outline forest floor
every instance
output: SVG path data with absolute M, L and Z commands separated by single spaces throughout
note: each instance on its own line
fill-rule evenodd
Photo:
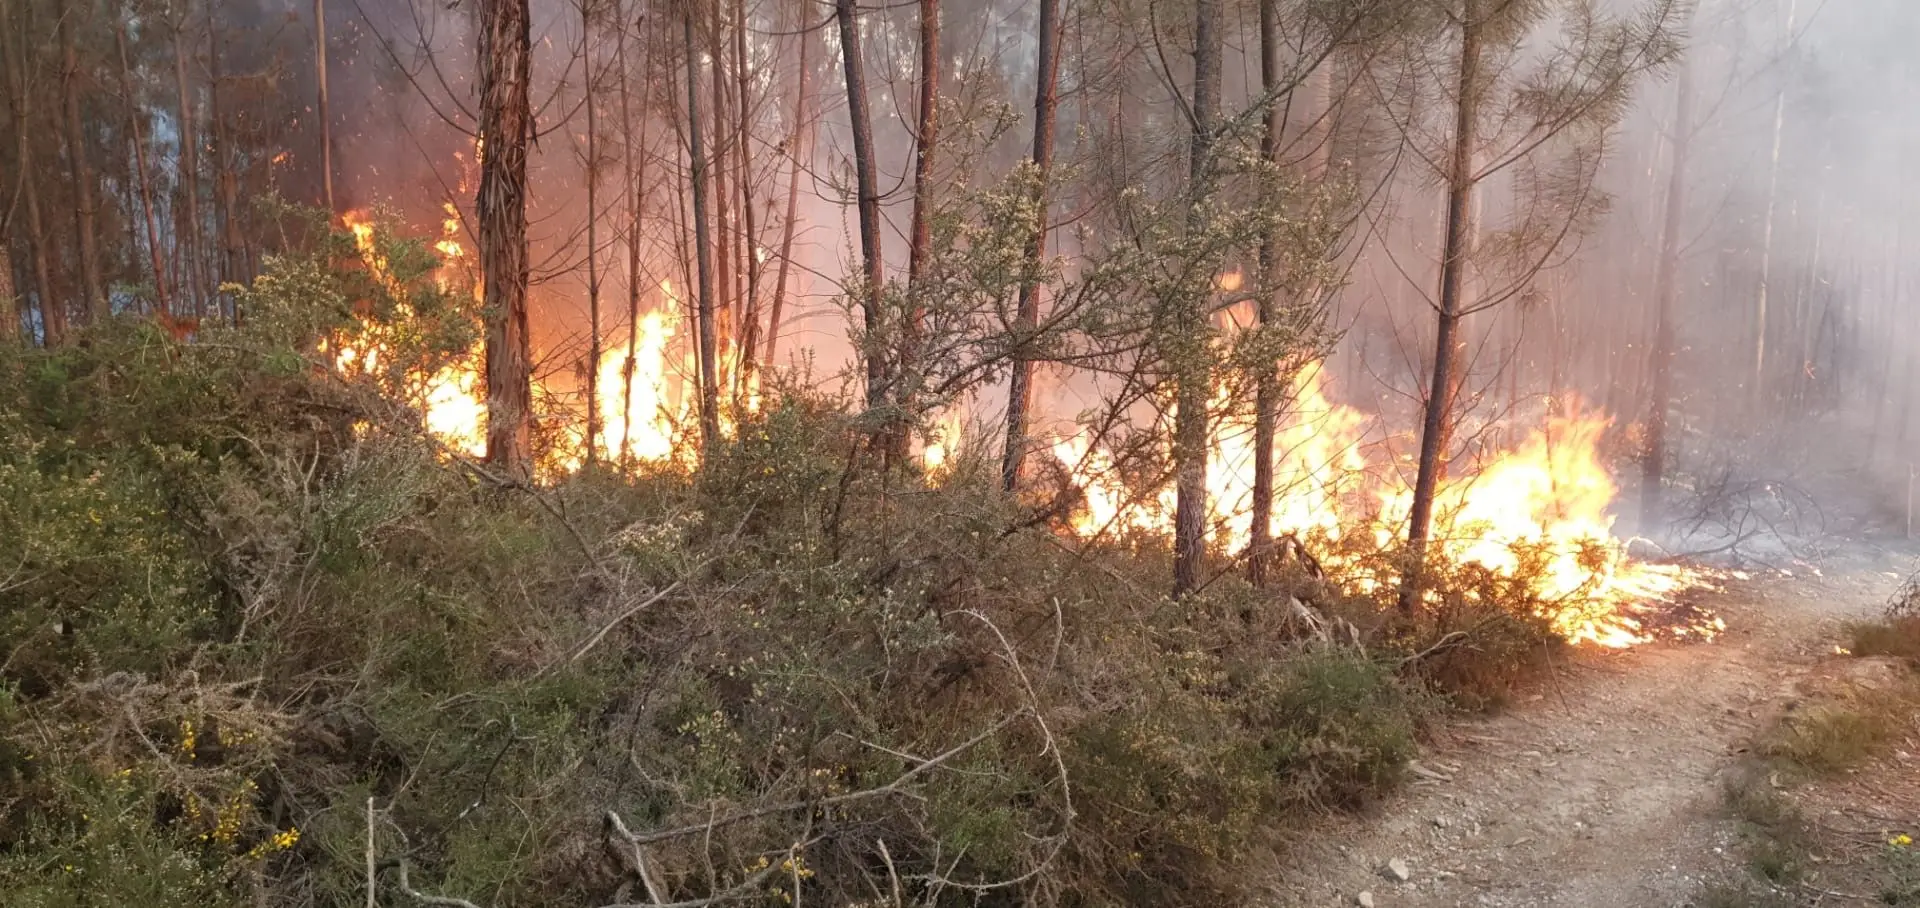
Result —
M 1267 897 L 1272 905 L 1483 906 L 1585 906 L 1624 908 L 1755 903 L 1743 897 L 1714 896 L 1754 884 L 1747 829 L 1728 807 L 1729 784 L 1753 759 L 1754 742 L 1820 677 L 1850 670 L 1839 650 L 1847 622 L 1875 617 L 1915 566 L 1914 548 L 1857 544 L 1815 562 L 1732 575 L 1697 600 L 1725 618 L 1728 630 L 1711 644 L 1652 644 L 1617 653 L 1580 648 L 1533 691 L 1494 715 L 1451 723 L 1435 732 L 1407 789 L 1362 816 L 1337 818 L 1291 839 Z M 1908 731 L 1888 755 L 1800 798 L 1810 816 L 1838 816 L 1832 825 L 1878 843 L 1885 830 L 1920 832 L 1920 802 L 1884 792 L 1920 792 L 1920 743 Z M 1767 904 L 1842 904 L 1852 897 L 1803 881 L 1768 889 Z

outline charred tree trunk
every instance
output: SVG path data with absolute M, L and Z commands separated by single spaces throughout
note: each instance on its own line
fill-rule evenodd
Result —
M 856 177 L 857 208 L 863 269 L 859 289 L 865 335 L 861 354 L 865 361 L 867 409 L 877 411 L 886 407 L 892 389 L 882 308 L 884 284 L 880 211 L 873 136 L 866 89 L 864 61 L 855 0 L 836 0 L 836 15 L 841 41 Z
M 1038 273 L 1046 253 L 1050 175 L 1056 122 L 1058 57 L 1060 32 L 1058 0 L 1039 0 L 1037 71 L 1033 145 L 1030 159 L 1035 172 L 1035 212 L 1026 252 L 1028 272 L 1020 284 L 1015 313 L 1013 358 L 1009 382 L 1006 436 L 1001 473 L 1003 489 L 1011 494 L 1017 487 L 1022 474 L 1027 446 L 1035 362 L 1029 348 L 1038 323 L 1039 291 Z
M 797 225 L 797 209 L 801 172 L 799 152 L 810 99 L 811 76 L 808 50 L 812 42 L 810 34 L 803 30 L 798 35 L 797 88 L 795 96 L 793 123 L 787 140 L 789 163 L 786 206 L 778 268 L 770 307 L 764 357 L 765 367 L 772 368 L 775 364 L 788 282 L 793 244 Z
M 1176 486 L 1173 595 L 1182 596 L 1197 590 L 1204 556 L 1207 509 L 1208 408 L 1212 390 L 1211 351 L 1207 350 L 1209 281 L 1205 287 L 1176 302 L 1179 307 L 1174 341 L 1176 400 L 1173 452 Z M 1197 0 L 1194 24 L 1194 62 L 1189 187 L 1189 229 L 1205 229 L 1200 219 L 1211 187 L 1214 132 L 1220 99 L 1219 0 Z
M 1459 323 L 1462 316 L 1462 290 L 1473 229 L 1472 216 L 1475 179 L 1473 168 L 1482 57 L 1478 3 L 1468 0 L 1461 23 L 1458 93 L 1450 168 L 1447 178 L 1447 202 L 1433 371 L 1425 405 L 1419 456 L 1408 527 L 1409 563 L 1399 602 L 1402 611 L 1411 615 L 1420 600 L 1423 569 L 1438 484 L 1444 466 L 1445 450 L 1457 380 L 1454 356 Z
M 79 260 L 85 309 L 91 321 L 98 323 L 107 317 L 110 305 L 103 276 L 98 247 L 98 190 L 90 161 L 89 147 L 82 129 L 80 112 L 79 67 L 74 34 L 77 9 L 69 7 L 61 17 L 57 27 L 62 56 L 61 68 L 62 116 L 68 154 L 68 175 L 73 184 L 76 248 Z
M 698 103 L 699 72 L 692 7 L 689 0 L 683 19 L 687 75 L 688 128 L 697 279 L 697 320 L 700 385 L 700 415 L 703 451 L 710 452 L 719 441 L 718 402 L 717 386 L 713 247 L 709 244 L 711 231 L 708 216 L 708 170 Z
M 1694 126 L 1692 120 L 1692 64 L 1690 53 L 1675 83 L 1675 115 L 1669 140 L 1672 150 L 1654 294 L 1656 309 L 1654 339 L 1651 354 L 1650 406 L 1647 421 L 1647 445 L 1642 475 L 1641 531 L 1650 533 L 1663 517 L 1663 486 L 1667 449 L 1668 420 L 1672 394 L 1672 366 L 1675 350 L 1674 311 L 1686 200 L 1688 158 Z
M 133 89 L 130 63 L 126 47 L 125 23 L 117 23 L 115 37 L 120 63 L 120 77 L 127 110 L 130 139 L 133 146 L 137 184 L 144 217 L 149 258 L 155 282 L 155 299 L 159 313 L 173 317 L 168 273 L 163 260 L 147 160 L 146 140 L 140 126 L 141 111 Z
M 531 128 L 529 89 L 530 49 L 528 0 L 481 0 L 479 11 L 479 47 L 481 173 L 476 206 L 485 326 L 485 375 L 488 411 L 487 460 L 513 478 L 526 479 L 532 471 L 531 357 L 527 305 L 529 266 L 526 233 L 526 186 L 527 144 Z

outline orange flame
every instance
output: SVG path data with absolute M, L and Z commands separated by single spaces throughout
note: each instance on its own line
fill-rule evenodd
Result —
M 1617 490 L 1598 453 L 1607 418 L 1577 415 L 1553 418 L 1512 449 L 1495 455 L 1476 470 L 1459 463 L 1436 495 L 1430 553 L 1455 564 L 1475 563 L 1504 576 L 1515 576 L 1523 567 L 1523 553 L 1537 552 L 1544 563 L 1535 592 L 1542 601 L 1560 604 L 1553 617 L 1556 629 L 1569 640 L 1620 649 L 1654 639 L 1640 611 L 1698 583 L 1698 577 L 1681 567 L 1633 562 L 1612 533 L 1611 505 Z M 1364 414 L 1326 399 L 1318 363 L 1299 372 L 1285 416 L 1276 428 L 1272 533 L 1337 542 L 1345 534 L 1370 533 L 1373 545 L 1386 546 L 1403 536 L 1412 500 L 1409 471 L 1380 468 L 1369 461 L 1365 441 L 1374 424 Z M 1054 454 L 1072 471 L 1086 503 L 1072 524 L 1082 535 L 1119 530 L 1162 533 L 1171 525 L 1176 497 L 1171 486 L 1138 491 L 1117 472 L 1114 456 L 1077 435 L 1055 441 Z M 1210 541 L 1238 550 L 1248 544 L 1254 456 L 1252 433 L 1244 420 L 1229 418 L 1213 427 L 1208 472 Z M 1711 638 L 1725 627 L 1717 618 L 1673 632 Z M 1218 409 L 1227 403 L 1224 388 L 1213 400 Z M 1380 581 L 1358 576 L 1362 591 Z

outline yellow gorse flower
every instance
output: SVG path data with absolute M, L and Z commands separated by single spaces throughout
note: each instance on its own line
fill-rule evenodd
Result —
M 1903 848 L 1912 845 L 1913 840 L 1909 834 L 1902 833 L 1892 837 L 1888 841 L 1891 846 Z

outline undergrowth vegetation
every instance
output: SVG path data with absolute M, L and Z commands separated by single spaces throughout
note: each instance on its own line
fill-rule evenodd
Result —
M 1171 601 L 1160 588 L 1168 553 L 1152 539 L 1081 545 L 997 493 L 995 465 L 963 456 L 940 478 L 858 465 L 863 430 L 844 402 L 814 391 L 780 388 L 700 467 L 591 468 L 533 489 L 437 448 L 403 404 L 406 376 L 471 344 L 470 315 L 433 289 L 418 247 L 388 250 L 406 307 L 331 250 L 281 262 L 241 299 L 246 325 L 179 344 L 146 322 L 125 318 L 57 350 L 0 349 L 0 901 L 10 906 L 293 904 L 410 905 L 425 893 L 492 908 L 718 900 L 752 904 L 1232 904 L 1251 880 L 1239 860 L 1294 815 L 1360 805 L 1395 785 L 1434 709 L 1492 702 L 1554 638 L 1521 582 L 1435 565 L 1436 607 L 1415 621 L 1388 620 L 1387 601 L 1294 585 L 1362 628 L 1361 640 L 1306 646 L 1275 596 L 1225 576 L 1200 595 Z M 395 360 L 380 374 L 347 380 L 317 364 L 315 343 L 363 320 L 387 326 Z

